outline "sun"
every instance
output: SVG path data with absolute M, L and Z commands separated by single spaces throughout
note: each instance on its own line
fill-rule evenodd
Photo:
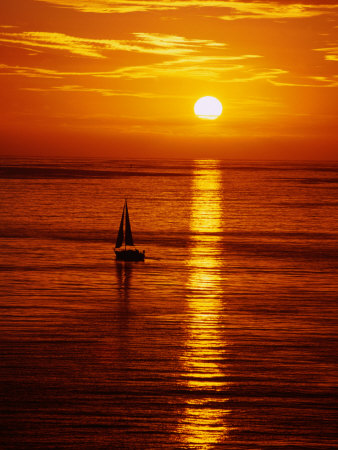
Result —
M 217 98 L 210 96 L 206 96 L 198 99 L 194 106 L 194 111 L 197 117 L 203 119 L 214 120 L 218 118 L 222 113 L 223 108 L 221 102 Z

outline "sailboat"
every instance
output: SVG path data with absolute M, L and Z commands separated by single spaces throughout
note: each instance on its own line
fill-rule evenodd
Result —
M 132 235 L 127 204 L 127 199 L 125 202 L 121 219 L 120 225 L 116 242 L 114 251 L 115 249 L 116 260 L 121 261 L 144 261 L 145 257 L 145 251 L 141 252 L 135 248 Z

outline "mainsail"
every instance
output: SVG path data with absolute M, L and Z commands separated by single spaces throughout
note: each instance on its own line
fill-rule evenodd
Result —
M 128 208 L 127 205 L 127 200 L 125 203 L 126 216 L 126 220 L 125 237 L 125 244 L 129 246 L 134 246 L 131 229 L 129 218 Z
M 116 242 L 115 248 L 119 248 L 122 246 L 124 237 L 124 209 L 123 207 L 123 211 L 121 219 L 120 225 Z
M 131 229 L 128 210 L 127 203 L 127 201 L 125 201 L 119 229 L 117 238 L 115 248 L 120 248 L 123 244 L 124 241 L 125 245 L 126 246 L 134 246 Z

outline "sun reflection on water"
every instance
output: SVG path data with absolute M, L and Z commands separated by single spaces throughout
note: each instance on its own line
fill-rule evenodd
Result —
M 220 257 L 219 242 L 221 238 L 218 233 L 222 230 L 221 174 L 217 161 L 196 161 L 193 180 L 192 208 L 190 222 L 190 229 L 194 241 L 192 245 L 189 259 L 190 273 L 187 283 L 187 296 L 190 319 L 188 327 L 188 338 L 185 344 L 185 353 L 183 358 L 186 377 L 186 385 L 193 395 L 193 399 L 187 402 L 183 418 L 180 427 L 180 432 L 189 447 L 198 444 L 199 448 L 206 449 L 225 440 L 228 432 L 226 421 L 226 416 L 229 412 L 227 405 L 226 391 L 228 384 L 224 373 L 225 365 L 225 342 L 221 335 L 219 320 L 222 309 L 222 285 L 219 273 L 221 264 Z

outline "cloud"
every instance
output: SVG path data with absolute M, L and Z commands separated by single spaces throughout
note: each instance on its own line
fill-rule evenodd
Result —
M 38 68 L 22 66 L 15 65 L 15 66 L 4 64 L 0 64 L 0 75 L 12 76 L 14 75 L 21 76 L 29 78 L 63 78 L 65 75 L 65 73 L 59 72 L 54 70 Z
M 336 87 L 338 83 L 338 76 L 299 76 L 293 75 L 287 71 L 279 68 L 263 68 L 247 65 L 248 60 L 260 57 L 257 55 L 245 55 L 229 57 L 215 57 L 199 56 L 179 59 L 148 65 L 123 67 L 111 71 L 83 72 L 65 72 L 48 69 L 0 64 L 0 75 L 19 76 L 30 78 L 62 79 L 75 78 L 127 79 L 173 78 L 206 79 L 210 82 L 227 83 L 246 83 L 255 81 L 264 80 L 276 86 L 325 88 Z M 153 94 L 149 93 L 136 93 L 98 88 L 88 88 L 77 85 L 64 85 L 62 86 L 43 89 L 37 88 L 27 88 L 28 90 L 45 91 L 53 90 L 79 92 L 93 92 L 106 96 L 138 96 L 144 98 L 150 98 Z M 154 94 L 154 98 L 161 95 Z M 241 64 L 235 63 L 242 60 Z
M 332 77 L 326 76 L 306 76 L 297 78 L 293 76 L 293 79 L 286 81 L 273 79 L 267 80 L 272 84 L 280 87 L 284 86 L 289 87 L 300 87 L 323 88 L 330 88 L 338 86 L 338 76 L 334 75 Z
M 55 6 L 66 8 L 71 8 L 82 12 L 91 13 L 121 13 L 142 12 L 150 10 L 165 10 L 176 9 L 184 5 L 184 1 L 164 1 L 160 0 L 156 1 L 128 0 L 123 1 L 115 0 L 38 0 L 34 0 L 40 2 L 49 3 Z
M 279 69 L 264 70 L 260 72 L 252 67 L 247 67 L 248 62 L 261 57 L 257 55 L 223 56 L 200 56 L 187 56 L 167 61 L 145 65 L 127 66 L 108 71 L 80 72 L 65 72 L 53 70 L 23 66 L 0 65 L 0 74 L 5 75 L 13 75 L 22 76 L 30 78 L 56 78 L 79 77 L 87 77 L 113 79 L 123 78 L 130 79 L 173 78 L 185 78 L 206 79 L 209 81 L 226 82 L 235 81 L 249 81 L 255 79 L 274 77 L 281 72 Z M 224 75 L 234 73 L 233 77 Z
M 149 99 L 164 98 L 173 98 L 173 95 L 158 94 L 149 92 L 126 92 L 118 90 L 107 89 L 103 88 L 95 88 L 87 87 L 79 85 L 62 85 L 60 86 L 54 86 L 47 88 L 21 88 L 21 90 L 31 91 L 36 92 L 51 92 L 82 93 L 97 94 L 108 97 L 133 97 Z M 191 97 L 179 95 L 174 97 L 185 98 L 189 98 Z
M 276 0 L 272 1 L 238 1 L 216 0 L 106 0 L 35 0 L 41 2 L 48 3 L 57 7 L 70 8 L 87 13 L 100 13 L 104 14 L 113 13 L 128 13 L 169 10 L 176 10 L 186 8 L 207 8 L 209 9 L 214 8 L 215 12 L 224 9 L 224 13 L 219 17 L 225 20 L 254 19 L 274 19 L 297 18 L 306 18 L 329 13 L 329 12 L 338 8 L 338 6 L 327 0 L 321 0 L 320 3 L 303 0 L 297 2 Z
M 95 39 L 76 37 L 60 33 L 42 32 L 23 32 L 19 33 L 5 32 L 0 32 L 0 43 L 8 44 L 25 48 L 30 50 L 35 49 L 56 50 L 86 57 L 101 58 L 105 58 L 108 51 L 119 51 L 143 53 L 174 56 L 184 55 L 197 52 L 204 47 L 224 47 L 225 44 L 216 42 L 211 40 L 189 39 L 180 36 L 151 33 L 133 33 L 134 38 L 129 40 L 117 40 Z
M 194 56 L 188 57 L 146 65 L 124 67 L 119 69 L 115 70 L 113 76 L 133 79 L 148 78 L 171 77 L 187 78 L 208 79 L 208 81 L 223 81 L 225 72 L 226 73 L 245 69 L 244 61 L 255 58 L 259 58 L 259 55 L 243 55 L 239 56 Z
M 334 46 L 330 47 L 313 49 L 316 51 L 318 51 L 326 53 L 325 55 L 325 59 L 329 61 L 338 61 L 338 46 Z
M 230 10 L 228 14 L 220 16 L 221 19 L 226 20 L 253 19 L 287 19 L 308 18 L 320 15 L 327 14 L 336 8 L 338 12 L 338 5 L 322 4 L 326 2 L 319 4 L 296 3 L 286 4 L 277 1 L 267 2 L 243 2 L 231 1 L 227 3 Z

